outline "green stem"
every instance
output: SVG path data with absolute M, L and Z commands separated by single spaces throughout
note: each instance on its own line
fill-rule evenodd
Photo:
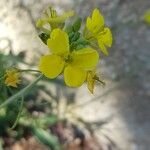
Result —
M 42 75 L 41 75 L 38 77 L 31 83 L 23 89 L 14 95 L 9 98 L 3 103 L 0 105 L 0 109 L 1 108 L 6 106 L 15 100 L 22 96 L 25 96 L 30 89 L 44 76 Z
M 35 72 L 40 73 L 40 71 L 39 70 L 29 69 L 23 69 L 25 70 L 20 70 L 20 72 Z
M 22 96 L 21 100 L 20 109 L 19 107 L 19 112 L 15 121 L 12 127 L 10 128 L 13 129 L 16 127 L 16 126 L 18 122 L 21 115 L 21 114 L 23 107 L 24 100 L 24 96 Z

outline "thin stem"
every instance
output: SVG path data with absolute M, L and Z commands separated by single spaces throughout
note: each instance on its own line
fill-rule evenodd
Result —
M 99 79 L 100 78 L 96 76 L 92 79 L 94 79 L 99 82 L 103 85 L 105 85 L 105 81 L 104 83 L 103 81 Z
M 38 77 L 31 83 L 23 89 L 14 95 L 9 98 L 3 103 L 0 105 L 0 109 L 1 108 L 6 106 L 15 100 L 22 96 L 25 96 L 30 89 L 41 79 L 42 79 L 43 75 L 41 75 Z
M 24 100 L 24 96 L 22 96 L 20 105 L 19 112 L 15 121 L 12 127 L 10 128 L 13 129 L 16 127 L 16 126 L 18 122 L 21 115 L 21 114 L 23 107 Z
M 29 69 L 23 69 L 25 70 L 20 70 L 20 72 L 35 72 L 40 73 L 40 71 L 39 70 Z

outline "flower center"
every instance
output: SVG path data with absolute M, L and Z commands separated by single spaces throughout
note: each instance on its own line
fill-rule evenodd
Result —
M 69 55 L 65 57 L 64 60 L 66 63 L 71 63 L 73 60 L 73 58 Z

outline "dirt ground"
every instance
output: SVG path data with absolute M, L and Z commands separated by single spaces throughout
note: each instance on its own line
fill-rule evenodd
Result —
M 95 6 L 101 10 L 106 20 L 106 24 L 111 27 L 113 34 L 114 40 L 112 48 L 108 50 L 110 51 L 109 57 L 101 56 L 101 63 L 99 67 L 99 70 L 102 77 L 106 82 L 106 86 L 104 87 L 97 85 L 94 95 L 91 95 L 84 86 L 79 89 L 73 90 L 76 94 L 77 106 L 74 110 L 74 113 L 85 119 L 86 121 L 93 122 L 98 122 L 103 120 L 107 120 L 107 123 L 100 127 L 98 123 L 94 126 L 95 134 L 104 142 L 109 142 L 104 139 L 107 135 L 111 140 L 111 144 L 112 146 L 114 141 L 114 150 L 120 149 L 121 150 L 150 150 L 150 79 L 150 60 L 149 62 L 150 54 L 150 26 L 147 26 L 142 20 L 142 16 L 145 11 L 150 8 L 150 0 L 73 0 L 16 0 L 0 0 L 0 39 L 8 39 L 11 41 L 11 46 L 15 53 L 22 51 L 27 51 L 27 61 L 31 61 L 31 57 L 37 59 L 41 53 L 47 49 L 40 41 L 37 35 L 34 25 L 35 20 L 40 16 L 43 10 L 48 4 L 52 4 L 61 10 L 65 10 L 74 9 L 76 12 L 84 17 L 89 15 Z M 0 49 L 6 47 L 0 40 Z M 9 49 L 10 48 L 5 48 L 5 54 Z

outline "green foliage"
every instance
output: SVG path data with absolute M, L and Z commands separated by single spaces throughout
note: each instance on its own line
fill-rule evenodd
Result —
M 47 44 L 47 41 L 50 36 L 51 35 L 49 35 L 45 33 L 40 33 L 42 34 L 39 34 L 40 39 L 44 42 L 43 43 Z
M 69 36 L 70 49 L 73 51 L 74 50 L 79 50 L 89 45 L 90 44 L 89 41 L 82 37 L 81 33 L 80 32 L 80 31 L 82 20 L 81 18 L 77 18 L 72 24 L 67 26 L 65 30 L 68 34 Z
M 47 131 L 40 128 L 36 128 L 32 127 L 32 131 L 34 135 L 38 138 L 39 141 L 46 145 L 54 150 L 60 150 L 60 147 L 57 137 L 53 135 Z
M 4 75 L 6 71 L 6 69 L 16 65 L 18 62 L 22 61 L 20 57 L 12 55 L 11 53 L 7 55 L 5 55 L 1 53 L 0 54 L 0 92 L 1 90 L 0 95 L 0 103 L 4 102 L 5 100 L 6 99 L 10 96 L 16 92 L 17 91 L 13 88 L 11 88 L 7 87 L 4 83 Z
M 39 118 L 38 122 L 42 125 L 45 126 L 53 125 L 56 124 L 57 120 L 58 122 L 58 118 L 54 115 L 50 115 L 52 116 L 46 116 Z
M 78 32 L 81 26 L 82 20 L 81 18 L 77 18 L 73 24 L 72 27 L 74 32 Z
M 7 136 L 16 140 L 18 140 L 24 136 L 24 128 L 28 127 L 27 128 L 35 133 L 34 135 L 39 138 L 42 142 L 42 143 L 47 145 L 47 146 L 52 148 L 58 150 L 58 146 L 59 144 L 57 139 L 52 135 L 48 135 L 46 131 L 41 128 L 46 128 L 50 125 L 54 125 L 57 121 L 57 117 L 53 115 L 46 116 L 39 118 L 36 119 L 32 117 L 32 112 L 30 109 L 23 107 L 23 98 L 22 100 L 18 99 L 18 100 L 13 102 L 9 104 L 5 107 L 0 109 L 0 136 Z M 24 62 L 23 61 L 20 56 L 14 56 L 13 54 L 3 55 L 5 54 L 0 54 L 0 100 L 0 104 L 4 102 L 8 98 L 17 93 L 20 89 L 27 85 L 28 85 L 29 81 L 25 80 L 23 85 L 20 85 L 20 88 L 16 88 L 8 87 L 4 84 L 4 76 L 6 69 L 16 65 L 20 62 Z M 26 104 L 31 101 L 31 98 L 35 100 L 38 98 L 38 90 L 42 89 L 42 90 L 46 87 L 40 86 L 35 86 L 29 94 L 29 95 L 24 98 L 27 99 Z M 0 142 L 0 148 L 2 148 L 3 142 L 3 138 Z M 50 108 L 50 104 L 46 106 Z M 13 134 L 15 130 L 16 134 Z M 40 127 L 40 130 L 37 129 Z M 58 81 L 59 85 L 60 81 Z M 51 81 L 54 82 L 55 84 L 55 81 Z M 57 144 L 56 146 L 54 145 Z

